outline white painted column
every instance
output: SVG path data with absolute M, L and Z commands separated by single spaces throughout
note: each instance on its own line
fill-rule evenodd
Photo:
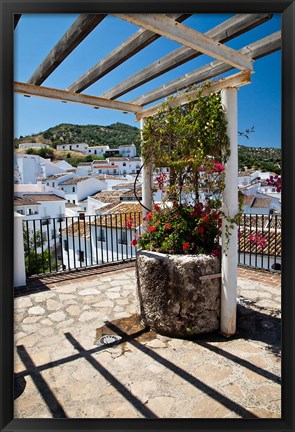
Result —
M 23 216 L 14 211 L 14 287 L 25 286 L 26 284 L 25 260 L 24 250 L 23 229 Z
M 235 334 L 236 330 L 237 302 L 237 269 L 238 261 L 237 238 L 237 226 L 230 230 L 230 239 L 228 245 L 225 235 L 225 228 L 228 223 L 224 218 L 222 230 L 222 272 L 221 295 L 221 333 L 226 336 L 229 337 Z M 227 132 L 230 142 L 230 149 L 231 153 L 225 168 L 225 188 L 223 194 L 223 209 L 225 216 L 234 217 L 238 212 L 238 144 L 237 139 L 238 135 L 237 124 L 237 88 L 227 88 L 222 90 L 221 95 L 221 101 L 226 113 L 227 125 Z
M 152 210 L 153 206 L 153 191 L 152 193 L 153 185 L 153 171 L 152 164 L 147 164 L 149 165 L 144 165 L 142 169 L 142 204 L 147 208 L 151 210 Z M 144 118 L 140 120 L 141 137 L 142 139 L 142 131 L 144 127 L 145 122 Z M 144 218 L 148 212 L 148 210 L 143 207 L 142 210 L 142 217 Z M 141 155 L 141 163 L 144 164 L 144 159 Z

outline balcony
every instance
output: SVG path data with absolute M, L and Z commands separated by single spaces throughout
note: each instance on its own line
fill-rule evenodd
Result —
M 58 274 L 31 279 L 25 288 L 17 289 L 15 293 L 15 385 L 14 418 L 173 418 L 277 418 L 281 417 L 280 356 L 280 275 L 242 268 L 238 269 L 238 331 L 234 337 L 227 339 L 217 333 L 204 335 L 194 340 L 183 340 L 164 337 L 145 328 L 138 321 L 135 295 L 136 289 L 136 279 L 134 263 L 112 265 L 64 274 Z

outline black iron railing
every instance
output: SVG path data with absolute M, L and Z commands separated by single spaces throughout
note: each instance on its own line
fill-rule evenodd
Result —
M 87 216 L 83 214 L 79 216 L 68 217 L 46 218 L 30 220 L 25 220 L 23 224 L 24 246 L 26 272 L 28 276 L 42 274 L 48 274 L 63 271 L 67 271 L 96 266 L 108 263 L 135 259 L 136 247 L 131 243 L 140 234 L 142 219 L 141 212 L 131 213 Z
M 247 214 L 243 214 L 238 231 L 238 240 L 239 264 L 261 269 L 273 271 L 281 271 L 281 215 L 275 214 L 265 215 Z
M 134 213 L 101 215 L 64 217 L 64 214 L 56 218 L 25 220 L 23 224 L 25 261 L 27 275 L 49 274 L 55 272 L 68 271 L 96 266 L 108 263 L 117 262 L 135 259 L 136 253 L 136 247 L 132 245 L 132 241 L 140 235 L 142 219 L 141 212 Z M 238 264 L 263 269 L 277 271 L 281 271 L 281 217 L 277 215 L 257 215 L 243 214 L 238 231 Z

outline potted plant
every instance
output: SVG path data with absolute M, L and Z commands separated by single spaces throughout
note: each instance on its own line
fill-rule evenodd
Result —
M 139 238 L 136 264 L 137 276 L 137 285 L 140 313 L 143 322 L 159 333 L 177 337 L 185 337 L 201 333 L 213 331 L 219 329 L 221 278 L 221 246 L 220 242 L 223 216 L 221 196 L 224 188 L 226 162 L 229 156 L 229 141 L 226 131 L 226 122 L 220 94 L 210 94 L 203 97 L 201 88 L 195 99 L 182 106 L 174 106 L 173 97 L 164 102 L 156 115 L 147 119 L 143 131 L 142 154 L 146 164 L 151 164 L 158 173 L 155 179 L 157 186 L 162 192 L 162 201 L 158 203 L 147 213 L 143 225 L 143 232 Z M 162 171 L 168 169 L 169 175 Z M 135 238 L 133 245 L 138 242 Z

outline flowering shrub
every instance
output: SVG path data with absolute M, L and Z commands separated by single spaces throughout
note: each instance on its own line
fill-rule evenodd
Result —
M 167 205 L 162 208 L 158 206 L 152 211 L 146 215 L 146 219 L 143 225 L 144 232 L 139 239 L 138 243 L 141 248 L 154 251 L 181 254 L 195 254 L 204 253 L 219 256 L 220 252 L 219 238 L 221 234 L 220 201 L 208 201 L 205 206 L 200 203 L 197 207 L 193 207 L 186 205 L 180 205 L 176 204 L 172 207 Z
M 281 192 L 281 177 L 277 175 L 273 176 L 271 175 L 267 181 L 267 186 L 271 186 L 275 187 L 277 192 Z
M 155 179 L 162 194 L 162 205 L 157 205 L 147 213 L 143 226 L 143 233 L 138 240 L 139 247 L 148 250 L 170 253 L 187 254 L 197 254 L 204 253 L 219 256 L 222 220 L 221 195 L 225 186 L 225 164 L 230 154 L 228 137 L 226 131 L 226 121 L 220 95 L 215 93 L 203 96 L 201 88 L 192 102 L 188 97 L 188 104 L 174 106 L 172 98 L 164 102 L 155 116 L 147 118 L 143 131 L 142 155 L 146 163 L 151 165 L 159 171 Z M 229 238 L 229 231 L 237 221 L 226 217 L 226 242 Z M 162 168 L 169 169 L 167 174 L 162 172 Z
M 250 233 L 249 238 L 251 244 L 258 245 L 256 246 L 260 249 L 263 249 L 267 240 L 266 239 L 262 234 L 263 233 Z

